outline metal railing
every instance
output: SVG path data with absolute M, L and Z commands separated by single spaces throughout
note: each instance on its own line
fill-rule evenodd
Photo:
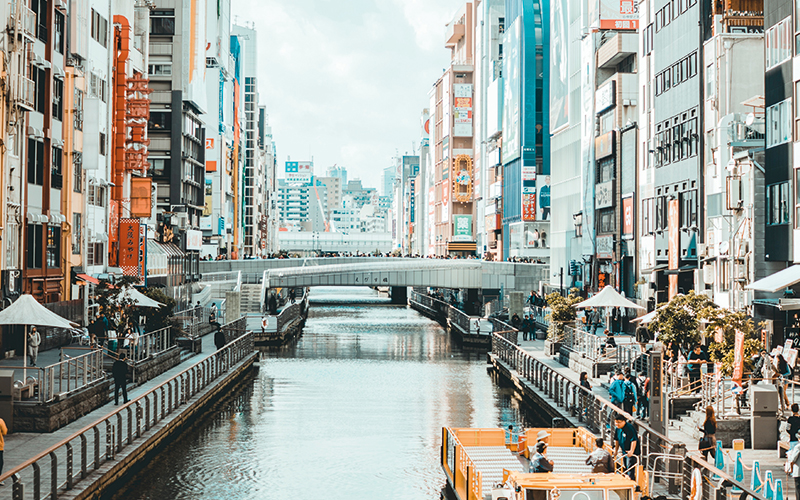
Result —
M 301 308 L 305 307 L 305 303 L 307 292 L 304 291 L 304 295 L 299 298 L 296 298 L 294 303 L 287 303 L 277 316 L 277 332 L 280 333 L 286 324 L 297 318 L 300 314 Z
M 617 369 L 623 369 L 627 368 L 637 373 L 647 373 L 650 367 L 649 354 L 643 351 L 639 343 L 619 343 L 615 349 L 615 353 Z
M 603 347 L 607 338 L 591 334 L 587 332 L 569 325 L 564 325 L 561 341 L 564 346 L 575 352 L 583 355 L 590 360 L 597 362 L 601 360 L 604 356 Z
M 537 306 L 531 306 L 530 309 L 530 313 L 534 321 L 549 328 L 550 324 L 550 320 L 549 317 L 551 312 L 549 308 L 545 308 Z
M 100 419 L 0 476 L 0 481 L 11 479 L 10 496 L 15 499 L 29 498 L 31 490 L 33 499 L 40 500 L 44 491 L 48 498 L 55 499 L 78 484 L 128 447 L 144 441 L 149 435 L 148 431 L 178 410 L 207 387 L 230 367 L 253 355 L 253 334 L 245 334 L 218 351 Z
M 27 108 L 32 109 L 34 105 L 35 93 L 35 83 L 31 79 L 20 74 L 10 76 L 13 90 L 12 96 L 17 103 Z
M 175 346 L 170 326 L 161 329 L 139 336 L 138 340 L 131 342 L 132 345 L 124 346 L 121 348 L 127 348 L 127 354 L 130 362 L 135 364 L 162 353 Z
M 86 351 L 81 348 L 63 348 L 62 353 L 63 360 L 54 364 L 43 367 L 36 367 L 8 366 L 3 368 L 18 370 L 27 370 L 27 379 L 21 391 L 31 391 L 25 401 L 34 401 L 40 403 L 50 402 L 63 397 L 69 393 L 77 391 L 93 385 L 105 379 L 106 375 L 103 369 L 103 353 L 99 350 L 92 350 L 73 357 L 63 354 L 63 351 L 76 350 Z M 31 387 L 28 381 L 32 379 L 35 381 Z
M 32 38 L 34 38 L 36 34 L 36 14 L 22 2 L 18 5 L 16 1 L 11 1 L 9 6 L 10 10 L 10 25 L 14 30 L 21 29 L 26 34 Z M 19 22 L 15 19 L 17 8 L 20 12 L 20 18 Z
M 455 324 L 464 332 L 468 334 L 470 331 L 470 316 L 455 307 L 449 306 L 447 312 L 448 318 L 451 324 Z
M 417 293 L 419 292 L 411 291 L 410 300 L 418 303 L 438 314 L 446 315 L 449 308 L 450 308 L 450 304 L 438 299 L 425 294 Z

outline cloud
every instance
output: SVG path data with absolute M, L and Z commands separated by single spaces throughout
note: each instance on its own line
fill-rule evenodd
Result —
M 289 155 L 294 161 L 314 158 L 316 174 L 324 174 L 326 168 L 335 164 L 347 167 L 349 178 L 360 177 L 367 186 L 379 187 L 382 169 L 389 165 L 396 152 L 404 153 L 420 141 L 419 113 L 429 105 L 428 92 L 449 61 L 449 52 L 443 45 L 444 25 L 463 3 L 452 0 L 351 0 L 345 2 L 326 0 L 265 0 L 251 1 L 233 0 L 232 17 L 241 24 L 251 21 L 258 32 L 258 54 L 260 103 L 266 106 L 275 139 L 280 171 Z

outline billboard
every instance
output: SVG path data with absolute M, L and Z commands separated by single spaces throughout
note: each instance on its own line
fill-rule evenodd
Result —
M 536 221 L 536 166 L 522 166 L 522 221 Z
M 285 180 L 289 183 L 310 184 L 313 173 L 313 163 L 309 162 L 295 162 L 287 161 L 285 164 Z
M 638 21 L 639 17 L 638 8 L 639 0 L 600 0 L 600 29 L 621 30 L 634 30 L 638 29 Z
M 550 121 L 551 131 L 556 131 L 568 124 L 569 116 L 569 66 L 568 55 L 569 43 L 568 20 L 568 2 L 557 1 L 551 4 L 551 8 L 550 71 Z
M 453 233 L 454 234 L 453 241 L 472 241 L 472 215 L 453 215 L 454 224 Z
M 504 85 L 502 126 L 503 134 L 502 160 L 504 164 L 519 158 L 521 145 L 520 95 L 521 91 L 521 53 L 520 32 L 521 16 L 518 16 L 505 33 L 503 45 L 504 50 L 503 67 L 503 81 Z
M 473 97 L 472 99 L 473 88 L 472 84 L 454 84 L 453 87 L 454 100 L 453 105 L 453 113 L 454 117 L 453 134 L 454 137 L 472 137 L 472 127 Z
M 537 220 L 542 221 L 550 221 L 550 175 L 545 175 L 542 180 L 540 177 L 537 188 L 537 194 L 539 211 L 537 215 Z

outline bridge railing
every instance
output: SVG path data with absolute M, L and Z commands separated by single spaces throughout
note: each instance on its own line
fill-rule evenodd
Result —
M 280 333 L 285 325 L 298 317 L 302 308 L 306 306 L 305 302 L 307 293 L 305 290 L 301 297 L 295 299 L 295 303 L 287 303 L 277 316 L 277 332 Z
M 233 366 L 252 355 L 254 347 L 252 334 L 245 334 L 201 361 L 188 368 L 101 418 L 0 476 L 0 481 L 11 479 L 10 491 L 6 490 L 8 497 L 16 499 L 29 498 L 40 499 L 44 496 L 55 499 L 76 487 L 84 479 L 129 447 L 145 441 L 154 427 L 185 405 L 192 403 L 192 399 Z
M 470 331 L 470 316 L 453 306 L 448 306 L 448 318 L 451 323 L 456 325 L 464 332 L 468 334 Z
M 425 294 L 412 291 L 410 297 L 410 299 L 432 310 L 438 314 L 447 315 L 450 308 L 450 304 Z

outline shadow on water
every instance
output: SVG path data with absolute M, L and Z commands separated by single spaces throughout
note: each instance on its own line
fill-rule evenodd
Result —
M 119 494 L 108 499 L 223 499 L 300 498 L 352 499 L 356 498 L 439 499 L 446 479 L 438 466 L 442 426 L 471 427 L 542 426 L 535 411 L 525 406 L 510 386 L 499 386 L 487 371 L 486 352 L 466 352 L 436 323 L 403 306 L 372 307 L 383 300 L 374 290 L 353 288 L 312 289 L 312 296 L 329 305 L 312 305 L 303 335 L 291 344 L 275 350 L 261 352 L 258 373 L 242 390 L 221 400 L 217 410 L 169 446 Z

